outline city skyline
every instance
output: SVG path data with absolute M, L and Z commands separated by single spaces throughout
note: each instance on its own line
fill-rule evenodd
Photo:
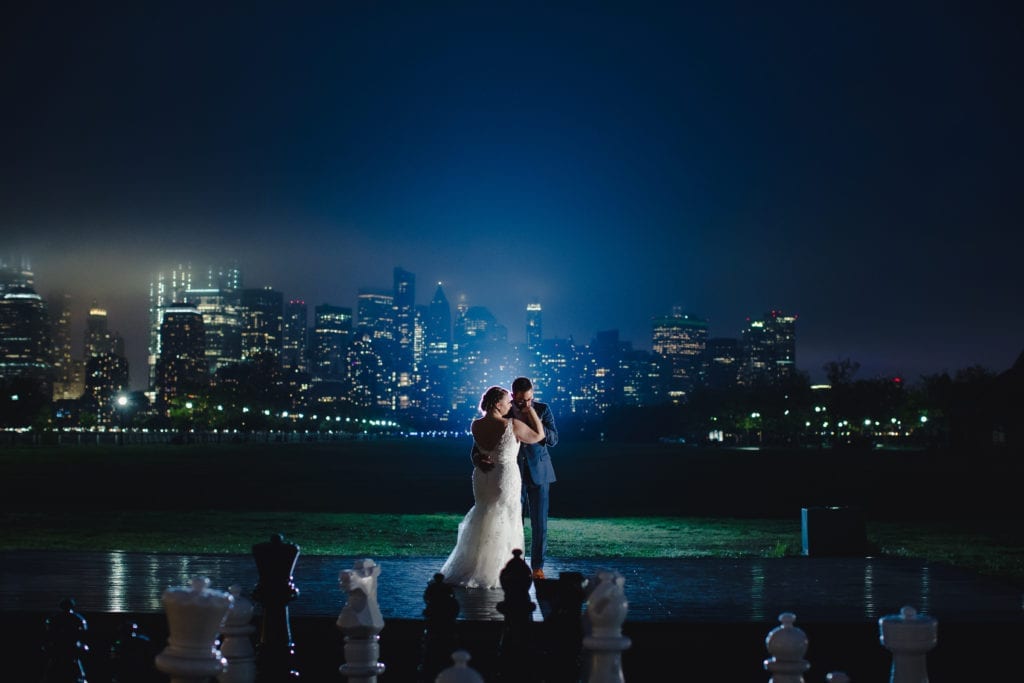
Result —
M 417 274 L 417 303 L 426 303 L 440 280 L 454 306 L 460 295 L 491 310 L 516 342 L 525 339 L 525 305 L 536 300 L 543 305 L 545 335 L 588 343 L 597 331 L 616 329 L 637 348 L 650 349 L 650 319 L 679 308 L 708 319 L 713 336 L 736 337 L 745 321 L 776 308 L 798 314 L 797 366 L 820 381 L 824 362 L 848 358 L 861 364 L 859 377 L 918 376 L 980 365 L 1000 373 L 1024 350 L 1024 313 L 1015 262 L 1021 247 L 1021 45 L 1015 32 L 1020 8 L 904 6 L 835 8 L 731 3 L 702 8 L 557 3 L 508 9 L 456 3 L 440 8 L 412 4 L 334 3 L 295 9 L 262 5 L 204 10 L 112 4 L 104 7 L 18 8 L 2 31 L 6 67 L 0 74 L 8 103 L 0 114 L 0 225 L 5 259 L 29 257 L 41 296 L 61 288 L 77 294 L 76 317 L 96 298 L 128 345 L 133 387 L 142 373 L 149 283 L 154 273 L 181 262 L 216 263 L 236 258 L 249 288 L 268 286 L 311 304 L 353 305 L 358 287 L 389 287 L 393 266 Z

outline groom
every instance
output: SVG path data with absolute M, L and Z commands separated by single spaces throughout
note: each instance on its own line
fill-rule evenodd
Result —
M 533 382 L 525 377 L 517 377 L 512 384 L 513 405 L 511 415 L 517 418 L 528 405 L 533 405 L 545 430 L 545 440 L 535 444 L 521 444 L 518 459 L 522 476 L 522 504 L 529 509 L 531 529 L 531 552 L 530 561 L 534 579 L 544 579 L 543 565 L 546 549 L 549 500 L 549 485 L 556 480 L 548 448 L 558 444 L 558 434 L 552 413 L 547 404 L 534 400 Z M 474 448 L 472 458 L 475 465 L 487 472 L 494 464 Z

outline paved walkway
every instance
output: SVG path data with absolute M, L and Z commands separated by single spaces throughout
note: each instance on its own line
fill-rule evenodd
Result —
M 667 559 L 547 560 L 547 577 L 555 580 L 561 572 L 578 572 L 589 578 L 602 569 L 621 572 L 629 605 L 628 621 L 660 623 L 774 623 L 780 612 L 794 612 L 802 622 L 865 623 L 896 612 L 906 604 L 946 622 L 1024 622 L 1024 598 L 1019 587 L 947 566 L 910 559 L 866 558 L 793 557 L 773 559 Z M 187 585 L 194 576 L 207 576 L 215 589 L 237 584 L 250 591 L 259 578 L 251 555 L 198 555 L 98 552 L 0 551 L 0 612 L 50 612 L 67 596 L 74 597 L 82 613 L 161 613 L 160 595 L 166 587 Z M 377 591 L 384 619 L 421 619 L 424 589 L 444 560 L 440 557 L 408 558 L 372 558 L 382 567 Z M 353 567 L 356 558 L 299 555 L 293 579 L 300 592 L 289 608 L 294 616 L 337 616 L 347 598 L 337 583 L 339 571 Z M 504 618 L 494 607 L 502 597 L 501 591 L 459 590 L 460 620 L 493 622 Z M 534 620 L 543 620 L 542 610 L 535 611 Z

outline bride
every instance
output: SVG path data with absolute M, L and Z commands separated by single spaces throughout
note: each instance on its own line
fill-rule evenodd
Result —
M 524 529 L 521 508 L 521 476 L 517 460 L 520 443 L 536 443 L 544 440 L 544 429 L 534 408 L 530 406 L 521 413 L 522 419 L 513 418 L 510 413 L 512 401 L 510 393 L 502 387 L 492 386 L 483 395 L 479 406 L 483 416 L 473 421 L 471 429 L 476 447 L 496 464 L 486 471 L 474 466 L 472 477 L 474 504 L 459 525 L 456 545 L 440 570 L 446 583 L 473 588 L 500 588 L 499 573 L 513 556 L 511 551 L 524 548 Z

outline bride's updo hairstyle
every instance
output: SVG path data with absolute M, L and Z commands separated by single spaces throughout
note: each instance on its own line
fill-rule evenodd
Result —
M 503 387 L 497 386 L 492 386 L 486 390 L 481 399 L 480 405 L 480 409 L 485 415 L 495 408 L 508 392 Z

